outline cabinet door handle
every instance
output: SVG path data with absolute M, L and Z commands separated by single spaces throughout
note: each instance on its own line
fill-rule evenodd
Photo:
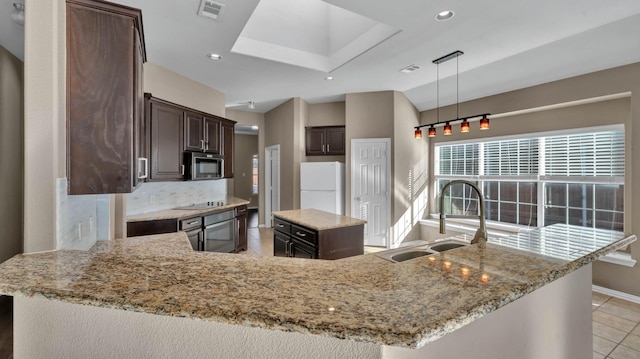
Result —
M 185 166 L 183 165 L 179 166 L 181 167 L 181 175 L 184 175 L 185 173 Z
M 142 164 L 140 167 L 144 169 L 144 174 L 140 175 L 140 170 L 139 173 L 138 179 L 144 179 L 148 178 L 148 159 L 146 158 L 138 158 L 139 166 L 142 162 Z
M 284 225 L 282 224 L 276 224 L 276 226 L 280 228 L 284 228 Z
M 191 221 L 193 222 L 188 222 L 187 225 L 192 225 L 197 224 L 200 222 L 198 221 Z
M 288 240 L 285 244 L 285 253 L 287 257 L 289 256 L 290 252 L 289 247 L 291 242 L 289 241 Z
M 201 150 L 203 150 L 204 152 L 205 148 L 205 141 L 206 140 L 202 139 L 200 141 L 201 143 L 201 147 L 200 145 Z
M 325 152 L 330 152 L 330 145 L 329 144 L 325 145 L 327 146 L 327 151 Z
M 209 149 L 209 141 L 206 141 L 205 144 L 205 151 L 208 151 Z
M 322 147 L 322 151 L 323 153 L 327 151 L 325 151 L 325 146 L 323 143 Z
M 296 235 L 300 237 L 306 237 L 306 234 L 302 233 L 298 231 L 296 231 Z

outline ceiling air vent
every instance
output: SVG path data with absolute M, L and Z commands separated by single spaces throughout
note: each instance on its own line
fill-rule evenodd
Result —
M 422 67 L 414 64 L 412 65 L 411 65 L 399 70 L 399 71 L 403 73 L 407 73 L 407 74 L 417 70 L 421 68 Z
M 216 20 L 221 14 L 225 5 L 214 1 L 208 0 L 202 0 L 199 8 L 198 15 L 210 18 Z

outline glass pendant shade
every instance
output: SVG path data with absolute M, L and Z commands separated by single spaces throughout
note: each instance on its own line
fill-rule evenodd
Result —
M 452 133 L 452 128 L 448 121 L 444 126 L 443 133 L 445 135 L 451 135 Z
M 421 129 L 417 128 L 419 129 L 415 129 L 414 136 L 414 138 L 419 139 L 423 138 L 422 137 L 422 133 Z
M 489 119 L 485 116 L 480 120 L 479 125 L 480 130 L 488 130 L 490 127 L 490 123 Z
M 432 125 L 428 130 L 428 137 L 436 137 L 436 128 Z
M 470 127 L 469 123 L 466 119 L 462 121 L 461 126 L 460 128 L 462 133 L 468 133 L 470 131 Z

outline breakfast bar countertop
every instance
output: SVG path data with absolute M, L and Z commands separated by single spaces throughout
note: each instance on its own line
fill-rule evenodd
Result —
M 205 215 L 211 212 L 234 208 L 238 206 L 247 205 L 251 202 L 247 200 L 229 196 L 228 196 L 223 200 L 223 204 L 219 206 L 205 209 L 167 209 L 130 215 L 127 216 L 127 222 L 133 222 L 148 221 L 170 219 L 179 219 Z
M 510 236 L 501 242 L 472 245 L 399 263 L 393 263 L 371 254 L 331 261 L 191 251 L 187 236 L 182 232 L 131 238 L 98 243 L 89 251 L 62 250 L 18 255 L 0 265 L 0 293 L 14 296 L 46 298 L 65 302 L 139 312 L 318 335 L 378 344 L 414 348 L 421 347 L 521 297 L 594 261 L 599 257 L 635 241 L 636 236 L 612 231 L 602 231 L 566 225 L 554 225 Z M 456 236 L 461 240 L 469 240 L 469 236 Z

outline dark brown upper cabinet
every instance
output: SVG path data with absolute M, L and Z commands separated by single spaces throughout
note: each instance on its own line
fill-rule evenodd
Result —
M 221 120 L 216 117 L 186 111 L 185 116 L 184 130 L 185 138 L 184 142 L 185 144 L 184 150 L 186 151 L 212 153 L 213 154 L 220 154 L 221 151 L 220 140 Z
M 234 174 L 234 160 L 233 156 L 234 152 L 234 145 L 235 129 L 234 131 L 235 122 L 226 120 L 221 123 L 222 135 L 221 141 L 222 141 L 223 169 L 223 178 L 233 178 Z
M 306 156 L 323 155 L 345 155 L 345 126 L 321 126 L 319 127 L 306 127 Z
M 96 0 L 66 0 L 67 100 L 67 173 L 69 194 L 131 193 L 147 177 L 148 173 L 144 136 L 146 132 L 143 121 L 142 65 L 146 60 L 144 37 L 140 10 Z
M 184 151 L 204 152 L 223 155 L 223 178 L 232 178 L 234 166 L 233 159 L 235 122 L 215 115 L 205 113 L 157 98 L 148 93 L 145 94 L 146 102 L 146 121 L 150 129 L 149 143 L 150 153 L 150 181 L 163 181 L 184 180 Z M 203 146 L 202 138 L 206 139 Z
M 173 104 L 154 98 L 147 94 L 147 122 L 150 128 L 151 171 L 150 176 L 150 180 L 155 181 L 164 181 L 183 180 L 184 175 L 183 152 L 183 125 L 184 113 L 183 109 Z

